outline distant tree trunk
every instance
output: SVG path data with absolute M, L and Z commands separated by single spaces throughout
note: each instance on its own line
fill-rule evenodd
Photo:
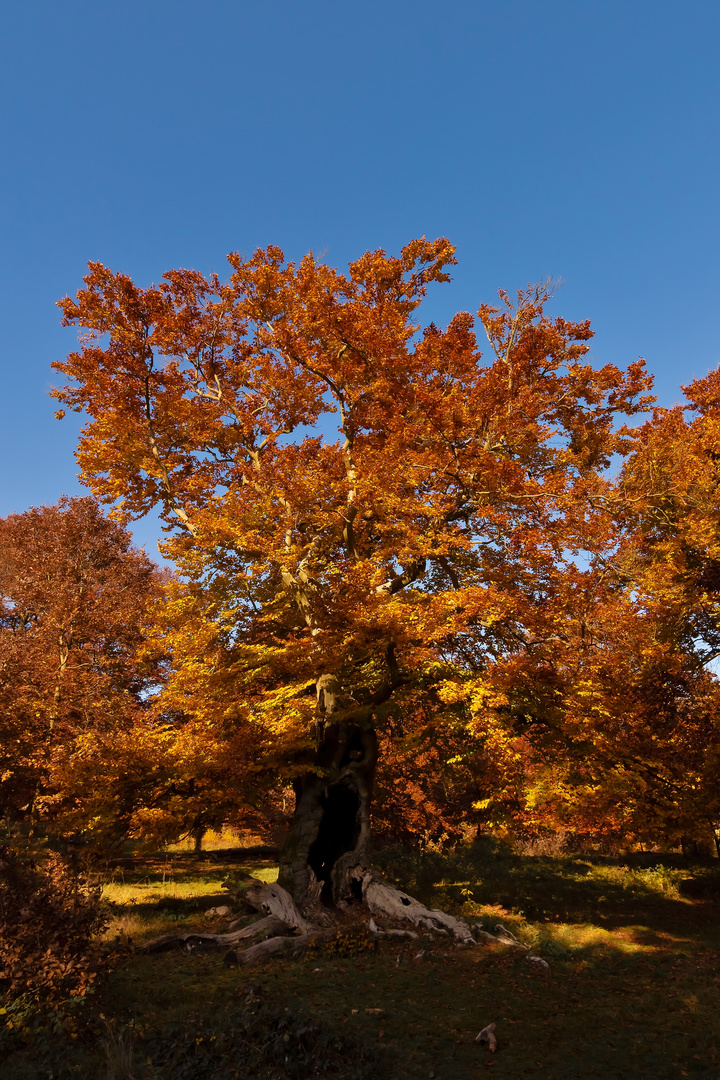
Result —
M 192 835 L 194 840 L 194 851 L 197 855 L 202 852 L 202 844 L 204 836 L 207 830 L 205 826 L 199 826 L 192 831 Z
M 294 782 L 296 805 L 289 833 L 280 854 L 279 884 L 287 890 L 297 903 L 302 903 L 313 889 L 317 888 L 325 899 L 338 900 L 351 890 L 346 871 L 366 858 L 370 840 L 370 803 L 378 750 L 377 734 L 372 727 L 365 728 L 353 723 L 326 723 L 324 719 L 339 711 L 349 702 L 340 700 L 337 684 L 331 677 L 324 676 L 318 682 L 317 746 L 312 769 Z

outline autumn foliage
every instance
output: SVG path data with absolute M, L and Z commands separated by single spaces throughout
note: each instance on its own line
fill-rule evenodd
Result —
M 76 837 L 84 833 L 124 835 L 133 806 L 123 807 L 135 786 L 139 792 L 148 785 L 141 761 L 149 701 L 163 680 L 162 644 L 148 642 L 151 606 L 160 596 L 162 576 L 144 553 L 132 547 L 128 531 L 104 517 L 93 498 L 62 500 L 58 506 L 35 509 L 0 520 L 0 797 L 5 818 L 51 826 L 56 833 Z
M 10 997 L 25 995 L 45 1005 L 72 997 L 83 997 L 94 984 L 101 965 L 100 954 L 93 939 L 107 926 L 107 916 L 100 904 L 100 890 L 81 884 L 75 869 L 57 853 L 50 853 L 39 864 L 3 844 L 0 848 L 0 989 Z
M 108 762 L 126 762 L 132 746 L 136 770 L 108 766 L 96 818 L 118 814 L 131 834 L 167 836 L 205 824 L 259 813 L 311 769 L 323 737 L 315 683 L 332 676 L 340 722 L 379 732 L 375 817 L 381 833 L 428 839 L 457 838 L 478 827 L 531 835 L 561 830 L 593 843 L 711 839 L 718 823 L 718 683 L 708 665 L 719 652 L 720 556 L 717 503 L 720 393 L 717 372 L 688 388 L 689 407 L 651 411 L 651 381 L 641 360 L 624 369 L 590 362 L 591 326 L 547 314 L 551 290 L 541 285 L 453 318 L 445 329 L 417 322 L 427 287 L 448 280 L 455 253 L 447 240 L 410 242 L 397 257 L 370 251 L 342 273 L 309 256 L 294 265 L 274 246 L 244 259 L 231 254 L 229 279 L 176 269 L 148 289 L 94 262 L 78 295 L 61 301 L 64 323 L 81 328 L 80 346 L 56 367 L 68 380 L 54 395 L 67 407 L 88 415 L 77 453 L 85 482 L 122 525 L 156 508 L 169 530 L 164 550 L 178 571 L 162 583 L 140 556 L 116 548 L 122 529 L 87 506 L 88 527 L 118 551 L 117 578 L 103 588 L 117 617 L 101 634 L 89 615 L 82 641 L 61 617 L 77 600 L 45 607 L 4 583 L 3 661 L 9 687 L 23 685 L 19 709 L 4 709 L 11 756 L 3 765 L 3 792 L 13 808 L 31 803 L 67 822 L 82 820 L 87 804 L 76 792 L 103 744 Z M 3 582 L 21 582 L 18 558 L 3 556 Z M 37 531 L 37 562 L 64 565 L 62 556 L 47 559 Z M 11 548 L 19 522 L 3 523 Z M 76 596 L 57 583 L 52 595 Z

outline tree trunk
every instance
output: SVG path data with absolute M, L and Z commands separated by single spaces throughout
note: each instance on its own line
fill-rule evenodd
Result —
M 289 833 L 280 855 L 279 884 L 287 890 L 298 904 L 302 904 L 316 888 L 325 900 L 339 900 L 348 890 L 347 870 L 366 858 L 370 837 L 370 804 L 377 753 L 377 737 L 374 729 L 336 723 L 325 724 L 318 720 L 318 745 L 311 770 L 295 781 L 296 806 Z M 322 688 L 318 699 L 322 705 Z M 320 711 L 332 713 L 334 708 Z

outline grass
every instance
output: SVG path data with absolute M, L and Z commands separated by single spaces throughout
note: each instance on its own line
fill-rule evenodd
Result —
M 45 1028 L 19 1042 L 0 1070 L 3 1080 L 202 1080 L 209 1078 L 357 1077 L 361 1080 L 463 1080 L 485 1074 L 510 1080 L 531 1077 L 565 1080 L 588 1077 L 669 1080 L 687 1076 L 707 1080 L 720 1079 L 719 861 L 688 865 L 678 858 L 636 857 L 621 860 L 532 856 L 476 845 L 448 855 L 387 850 L 378 856 L 388 875 L 429 904 L 462 913 L 492 929 L 499 921 L 550 965 L 547 970 L 527 960 L 527 951 L 496 946 L 459 949 L 443 939 L 396 943 L 382 941 L 375 953 L 352 935 L 298 962 L 278 961 L 260 969 L 228 968 L 218 953 L 179 952 L 146 956 L 128 951 L 93 1000 L 54 1019 L 56 1031 Z M 271 879 L 276 871 L 268 854 L 215 850 L 199 858 L 190 852 L 176 852 L 122 866 L 105 890 L 115 921 L 111 932 L 142 940 L 182 923 L 182 930 L 223 924 L 205 919 L 205 910 L 228 900 L 221 883 L 237 867 Z M 492 1021 L 500 1044 L 496 1054 L 474 1045 L 475 1034 Z
M 234 849 L 245 849 L 253 847 L 262 847 L 264 842 L 262 837 L 248 832 L 241 833 L 234 829 L 226 826 L 218 830 L 209 829 L 203 836 L 202 843 L 202 851 L 206 853 L 217 851 L 225 852 Z M 165 849 L 166 853 L 195 852 L 195 843 L 193 837 L 187 837 L 174 844 L 168 845 Z
M 193 852 L 169 849 L 172 854 L 166 852 L 153 858 L 123 860 L 111 869 L 103 891 L 103 898 L 110 908 L 111 920 L 105 935 L 106 940 L 129 939 L 139 945 L 149 938 L 176 929 L 192 929 L 210 908 L 229 904 L 229 897 L 222 885 L 234 870 L 242 869 L 265 881 L 276 881 L 278 867 L 270 858 L 259 853 L 246 857 L 242 851 L 212 849 L 211 853 L 197 855 Z

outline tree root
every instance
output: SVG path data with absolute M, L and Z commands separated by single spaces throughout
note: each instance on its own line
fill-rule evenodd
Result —
M 221 948 L 229 948 L 243 941 L 251 941 L 255 938 L 270 937 L 291 933 L 293 929 L 274 915 L 269 915 L 245 928 L 231 933 L 219 934 L 190 933 L 182 935 L 164 935 L 146 943 L 138 951 L 144 953 L 153 953 L 178 948 L 190 949 L 196 947 Z
M 275 883 L 271 884 L 258 881 L 245 892 L 244 899 L 251 906 L 275 916 L 288 927 L 298 930 L 302 933 L 308 933 L 312 928 L 300 912 L 290 894 L 283 888 Z
M 392 928 L 385 930 L 380 929 L 375 922 L 374 918 L 370 918 L 368 925 L 371 933 L 379 937 L 383 937 L 388 936 L 412 940 L 416 940 L 420 937 L 417 933 L 412 931 Z
M 362 900 L 372 913 L 401 921 L 409 921 L 419 928 L 429 930 L 436 933 L 450 933 L 462 944 L 474 944 L 474 938 L 466 923 L 438 909 L 428 909 L 414 898 L 377 878 L 371 871 L 364 867 L 358 865 L 350 873 L 349 877 L 362 883 Z
M 473 925 L 471 929 L 474 937 L 477 942 L 485 944 L 498 944 L 520 948 L 526 950 L 530 947 L 520 942 L 508 931 L 499 923 L 494 927 L 495 933 L 491 934 L 483 929 L 483 924 L 478 923 Z
M 303 956 L 309 947 L 336 938 L 336 929 L 317 932 L 311 932 L 293 937 L 274 937 L 238 952 L 233 950 L 226 955 L 225 964 L 229 966 L 236 964 L 240 966 L 259 965 L 272 958 L 279 956 L 296 959 Z
M 208 947 L 230 949 L 225 958 L 226 965 L 257 965 L 277 956 L 296 958 L 302 956 L 310 945 L 333 939 L 337 928 L 321 930 L 307 921 L 287 891 L 278 885 L 258 882 L 247 890 L 243 897 L 251 906 L 268 913 L 266 917 L 238 931 L 222 934 L 191 933 L 183 935 L 165 935 L 145 944 L 140 951 L 150 953 L 176 948 Z M 397 921 L 410 922 L 419 929 L 445 935 L 452 934 L 460 944 L 474 944 L 473 934 L 466 923 L 438 909 L 429 909 L 412 897 L 376 877 L 366 866 L 356 866 L 348 873 L 348 880 L 361 884 L 363 902 L 370 913 Z M 371 917 L 368 926 L 374 936 L 415 940 L 419 936 L 415 931 L 395 928 L 381 930 Z M 495 928 L 504 934 L 498 937 L 486 933 L 478 927 L 472 928 L 481 940 L 519 945 L 503 927 Z M 249 947 L 238 950 L 234 946 L 248 943 Z M 329 916 L 323 912 L 324 922 Z

